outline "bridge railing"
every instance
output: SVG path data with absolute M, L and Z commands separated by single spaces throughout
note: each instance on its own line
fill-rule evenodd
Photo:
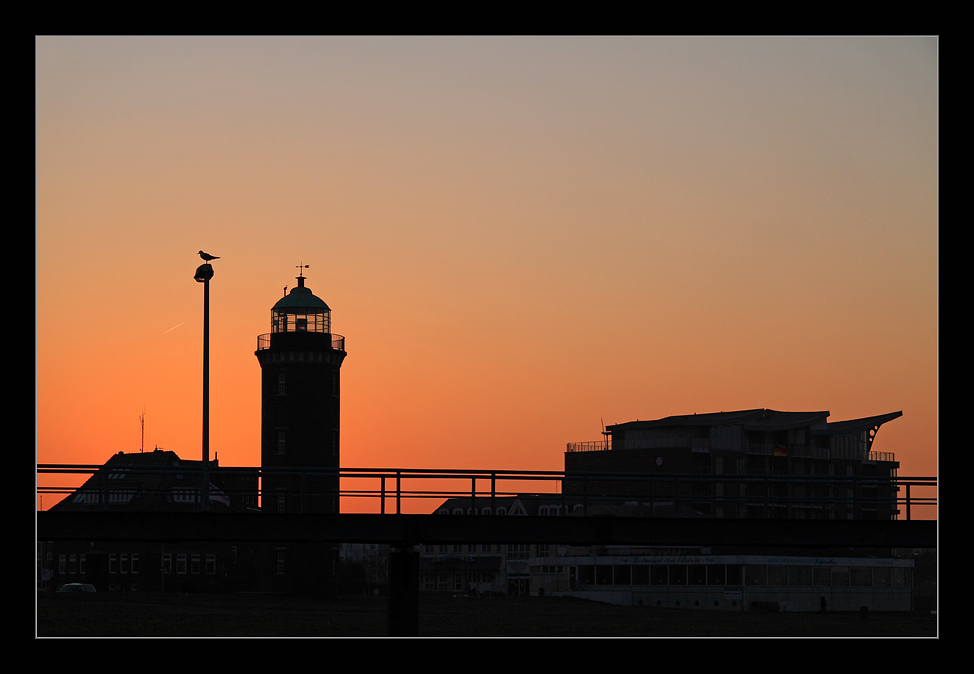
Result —
M 490 515 L 513 514 L 511 507 L 526 509 L 522 514 L 566 515 L 573 514 L 637 514 L 660 517 L 717 517 L 841 519 L 911 519 L 918 514 L 926 520 L 937 503 L 937 479 L 930 477 L 656 474 L 387 468 L 285 469 L 222 466 L 210 468 L 210 506 L 246 511 L 259 509 L 262 497 L 280 499 L 282 480 L 287 483 L 285 509 L 289 512 L 304 512 L 325 498 L 341 499 L 342 512 L 374 511 L 383 514 L 411 512 Z M 67 507 L 98 506 L 109 511 L 123 505 L 144 510 L 152 496 L 181 509 L 201 508 L 202 472 L 198 462 L 194 465 L 142 467 L 75 464 L 42 464 L 37 466 L 39 503 L 48 495 L 48 508 L 56 498 Z M 64 485 L 85 475 L 89 476 L 80 487 Z M 273 491 L 262 487 L 268 482 L 278 485 Z

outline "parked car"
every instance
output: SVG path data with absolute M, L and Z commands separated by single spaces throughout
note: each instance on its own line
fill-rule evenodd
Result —
M 96 590 L 92 584 L 76 583 L 70 583 L 63 585 L 59 588 L 58 592 L 95 592 Z

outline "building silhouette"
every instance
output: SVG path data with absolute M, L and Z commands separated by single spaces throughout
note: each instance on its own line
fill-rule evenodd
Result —
M 340 369 L 346 355 L 344 337 L 332 333 L 331 312 L 329 306 L 306 286 L 302 268 L 296 285 L 271 308 L 271 332 L 259 336 L 255 354 L 261 366 L 261 511 L 267 516 L 290 514 L 337 514 L 340 510 Z M 336 594 L 339 559 L 339 546 L 317 543 L 283 544 L 262 546 L 262 567 L 274 571 L 264 576 L 263 588 L 295 593 Z
M 568 444 L 565 456 L 565 478 L 562 492 L 490 499 L 451 498 L 440 505 L 432 515 L 512 517 L 588 516 L 837 519 L 896 519 L 897 513 L 895 479 L 898 464 L 892 454 L 872 450 L 879 427 L 903 414 L 899 412 L 829 424 L 827 412 L 785 412 L 759 409 L 672 417 L 608 426 L 603 441 Z M 913 559 L 896 559 L 891 551 L 836 549 L 804 551 L 702 546 L 579 546 L 540 544 L 424 545 L 420 552 L 420 590 L 457 593 L 549 594 L 575 596 L 613 603 L 725 610 L 860 610 L 911 610 L 913 606 Z
M 331 333 L 331 309 L 306 286 L 302 270 L 297 286 L 277 302 L 271 310 L 271 333 L 259 335 L 256 354 L 261 368 L 261 423 L 262 511 L 266 513 L 310 513 L 323 514 L 339 512 L 340 422 L 340 369 L 346 355 L 343 336 Z M 298 475 L 293 469 L 314 469 Z
M 176 541 L 165 543 L 130 543 L 115 541 L 39 541 L 41 587 L 53 590 L 66 583 L 81 582 L 92 584 L 100 591 L 231 591 L 258 587 L 260 574 L 259 546 L 243 543 Z M 173 512 L 200 512 L 202 461 L 181 459 L 175 452 L 155 448 L 154 452 L 116 453 L 79 488 L 51 508 L 51 512 Z M 258 478 L 255 472 L 220 467 L 217 458 L 209 462 L 209 512 L 217 514 L 255 512 L 257 508 Z
M 899 412 L 839 422 L 828 422 L 829 412 L 782 412 L 765 408 L 739 411 L 673 416 L 655 420 L 631 422 L 607 426 L 604 442 L 568 443 L 565 459 L 565 494 L 650 509 L 653 516 L 801 519 L 896 519 L 896 492 L 889 479 L 895 477 L 899 464 L 892 453 L 873 451 L 873 443 L 880 426 L 903 415 Z M 640 476 L 628 481 L 626 475 Z M 715 476 L 728 476 L 725 482 Z

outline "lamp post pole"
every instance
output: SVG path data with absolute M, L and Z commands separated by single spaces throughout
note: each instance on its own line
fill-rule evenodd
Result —
M 203 347 L 203 410 L 202 433 L 202 476 L 203 486 L 201 498 L 201 511 L 207 511 L 209 503 L 208 494 L 209 479 L 208 474 L 209 450 L 209 278 L 204 283 L 204 324 Z
M 200 500 L 200 510 L 206 512 L 209 508 L 209 470 L 208 466 L 209 458 L 209 282 L 214 273 L 211 265 L 207 263 L 200 266 L 196 271 L 195 280 L 204 284 L 203 348 L 203 406 L 202 429 L 202 462 Z

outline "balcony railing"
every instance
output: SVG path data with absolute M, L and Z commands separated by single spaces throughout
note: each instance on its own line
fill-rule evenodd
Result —
M 798 445 L 792 444 L 785 446 L 768 443 L 752 443 L 743 448 L 744 454 L 773 456 L 777 455 L 795 458 L 807 458 L 828 460 L 835 459 L 865 460 L 883 462 L 895 462 L 895 455 L 891 452 L 869 452 L 865 454 L 865 449 L 851 448 L 821 448 L 808 445 Z M 712 450 L 710 439 L 678 437 L 679 438 L 657 438 L 640 440 L 637 446 L 624 448 L 633 450 L 656 449 L 687 448 L 697 450 Z M 605 451 L 612 449 L 610 441 L 583 442 L 567 443 L 567 453 L 579 452 Z M 721 446 L 721 450 L 728 449 Z
M 667 516 L 702 509 L 725 509 L 729 517 L 778 517 L 786 510 L 794 517 L 812 516 L 812 511 L 822 512 L 826 518 L 868 517 L 869 512 L 881 513 L 882 518 L 898 519 L 902 513 L 908 521 L 918 507 L 937 507 L 937 479 L 932 477 L 810 476 L 738 474 L 734 475 L 599 473 L 586 472 L 420 469 L 220 467 L 209 474 L 223 484 L 218 496 L 257 506 L 257 495 L 276 499 L 281 493 L 260 489 L 272 481 L 293 476 L 299 489 L 286 495 L 295 505 L 288 510 L 300 513 L 302 503 L 318 497 L 341 497 L 346 513 L 353 501 L 378 502 L 378 512 L 404 513 L 407 500 L 418 504 L 409 510 L 428 512 L 448 498 L 465 498 L 459 506 L 476 514 L 481 510 L 498 514 L 496 499 L 508 497 L 547 498 L 546 506 L 560 503 L 559 513 L 587 514 L 590 507 L 642 505 L 651 516 Z M 107 487 L 113 475 L 123 469 L 129 476 L 180 476 L 181 488 L 188 494 L 199 494 L 200 466 L 107 468 L 96 465 L 44 464 L 37 466 L 38 476 L 60 475 L 62 479 L 88 474 L 97 478 L 85 484 L 82 492 L 77 487 L 38 485 L 37 495 L 60 496 L 83 493 L 82 502 L 108 511 L 122 506 Z M 151 494 L 172 495 L 172 482 L 164 480 L 127 487 L 126 502 Z
M 567 443 L 567 453 L 577 452 L 604 451 L 609 449 L 608 442 L 606 441 L 593 441 L 587 442 Z
M 267 333 L 258 336 L 257 341 L 257 349 L 258 351 L 270 349 L 272 333 Z M 344 351 L 344 346 L 345 340 L 344 336 L 336 334 L 330 334 L 331 342 L 331 349 Z M 300 333 L 280 333 L 278 334 L 298 334 Z

